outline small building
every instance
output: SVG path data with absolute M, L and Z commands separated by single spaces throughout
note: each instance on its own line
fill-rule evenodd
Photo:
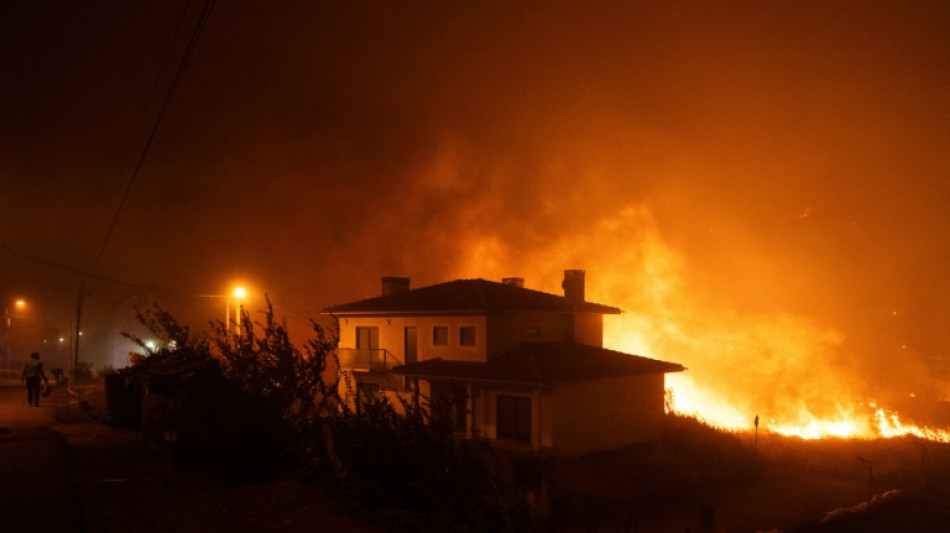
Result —
M 448 412 L 459 436 L 492 440 L 498 445 L 522 449 L 554 451 L 563 456 L 578 455 L 656 439 L 661 429 L 664 412 L 665 373 L 685 370 L 682 365 L 603 349 L 603 314 L 620 314 L 617 308 L 585 301 L 585 272 L 567 269 L 563 280 L 564 296 L 524 288 L 523 278 L 506 278 L 499 283 L 482 279 L 458 280 L 411 290 L 409 278 L 382 278 L 382 296 L 326 308 L 324 312 L 336 316 L 340 323 L 340 368 L 356 396 L 382 394 L 407 397 L 416 394 L 449 404 Z

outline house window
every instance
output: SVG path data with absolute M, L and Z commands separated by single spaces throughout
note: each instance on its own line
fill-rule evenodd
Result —
M 476 346 L 476 328 L 473 326 L 460 326 L 460 333 L 459 342 L 461 346 Z
M 540 328 L 536 326 L 532 326 L 534 327 L 530 327 L 526 328 L 526 336 L 529 338 L 535 338 L 540 337 Z
M 503 395 L 497 395 L 497 438 L 527 442 L 531 442 L 531 398 L 523 396 Z
M 434 326 L 433 329 L 433 345 L 440 346 L 448 346 L 448 326 Z
M 361 326 L 356 328 L 356 348 L 359 350 L 375 350 L 379 348 L 379 328 L 374 326 L 368 327 Z

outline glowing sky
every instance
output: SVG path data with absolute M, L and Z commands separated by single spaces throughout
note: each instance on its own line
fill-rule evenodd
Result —
M 462 276 L 524 276 L 527 286 L 556 290 L 560 268 L 584 268 L 591 281 L 617 277 L 615 256 L 655 238 L 673 257 L 685 295 L 719 311 L 792 316 L 832 332 L 881 377 L 908 353 L 933 365 L 950 356 L 950 4 L 946 2 L 628 2 L 442 3 L 235 1 L 217 2 L 99 262 L 99 251 L 201 9 L 190 5 L 176 36 L 184 2 L 40 2 L 13 0 L 0 5 L 0 294 L 26 293 L 50 307 L 49 316 L 69 320 L 81 276 L 62 267 L 165 293 L 134 296 L 134 288 L 92 278 L 89 306 L 104 318 L 136 298 L 164 298 L 173 309 L 198 305 L 191 295 L 223 292 L 231 279 L 249 279 L 295 317 L 316 316 L 320 307 L 375 295 L 382 275 L 411 276 L 414 287 Z M 559 252 L 565 243 L 601 242 L 584 257 Z M 603 303 L 625 307 L 627 300 L 606 293 Z M 630 232 L 608 226 L 618 219 L 634 225 Z

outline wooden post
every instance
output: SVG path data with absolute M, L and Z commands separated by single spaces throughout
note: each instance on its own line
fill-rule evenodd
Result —
M 754 441 L 754 449 L 757 456 L 757 436 L 759 425 L 759 416 L 755 414 L 754 423 L 755 428 L 754 433 L 755 434 Z

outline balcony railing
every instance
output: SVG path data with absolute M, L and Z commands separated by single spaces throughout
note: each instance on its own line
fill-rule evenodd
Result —
M 345 369 L 363 371 L 381 372 L 389 370 L 395 366 L 402 365 L 403 362 L 386 349 L 369 349 L 339 348 L 338 351 L 340 366 Z

